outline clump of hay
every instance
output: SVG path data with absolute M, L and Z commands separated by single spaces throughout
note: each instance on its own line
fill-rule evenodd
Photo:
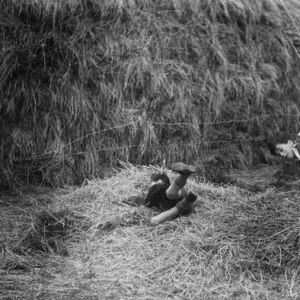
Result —
M 274 187 L 274 176 L 278 170 L 278 166 L 266 165 L 261 165 L 256 168 L 247 169 L 243 170 L 231 170 L 227 177 L 230 177 L 230 182 L 241 189 L 245 190 L 249 192 L 254 193 L 265 192 L 269 188 Z
M 218 222 L 221 226 L 217 229 L 223 234 L 225 240 L 230 240 L 236 245 L 235 250 L 236 261 L 234 266 L 257 276 L 262 273 L 266 275 L 271 276 L 285 273 L 289 270 L 295 270 L 300 267 L 299 245 L 300 227 L 299 216 L 300 210 L 299 193 L 294 191 L 290 192 L 279 192 L 275 190 L 270 190 L 263 195 L 249 197 L 248 202 L 231 202 L 224 212 L 222 210 L 222 216 L 217 216 Z
M 135 167 L 130 164 L 121 163 L 122 169 L 114 176 L 109 178 L 89 181 L 86 186 L 81 188 L 78 192 L 86 197 L 79 196 L 82 202 L 86 207 L 92 209 L 88 213 L 90 220 L 94 225 L 88 230 L 94 236 L 102 235 L 116 228 L 143 225 L 147 224 L 152 212 L 144 207 L 144 203 L 150 184 L 151 178 L 155 173 L 164 172 L 161 168 L 153 166 L 146 167 Z M 68 201 L 78 201 L 78 196 L 75 192 Z M 93 203 L 83 203 L 91 197 L 94 199 Z M 169 177 L 173 178 L 174 175 L 170 170 L 167 172 Z
M 262 273 L 266 276 L 283 273 L 296 268 L 300 266 L 298 254 L 299 223 L 298 218 L 300 211 L 296 193 L 275 192 L 272 188 L 261 194 L 248 192 L 231 185 L 218 187 L 204 182 L 196 182 L 192 177 L 188 183 L 188 188 L 199 195 L 202 202 L 200 206 L 196 206 L 196 212 L 190 216 L 173 220 L 154 228 L 148 222 L 149 218 L 160 211 L 146 208 L 142 205 L 148 189 L 151 175 L 154 171 L 149 167 L 139 167 L 129 166 L 115 176 L 106 180 L 92 181 L 80 190 L 80 193 L 89 191 L 98 194 L 93 203 L 93 210 L 89 214 L 94 225 L 89 232 L 101 244 L 116 243 L 116 237 L 127 240 L 127 236 L 138 234 L 138 238 L 149 240 L 150 232 L 164 239 L 170 251 L 178 251 L 171 247 L 175 240 L 183 247 L 186 247 L 196 255 L 208 262 L 212 259 L 221 259 L 233 276 L 237 268 L 255 274 Z M 172 181 L 177 174 L 167 170 Z M 187 231 L 192 241 L 186 242 Z
M 56 253 L 62 255 L 68 255 L 67 249 L 65 246 L 64 241 L 74 235 L 78 230 L 83 231 L 87 230 L 89 226 L 84 218 L 78 216 L 73 212 L 67 209 L 65 209 L 58 211 L 43 211 L 37 214 L 31 228 L 24 238 L 20 242 L 18 246 L 14 248 L 14 253 L 27 254 L 33 251 L 40 251 L 48 253 Z
M 300 180 L 300 162 L 293 160 L 291 160 L 283 159 L 277 171 L 274 175 L 274 179 L 275 179 L 274 185 L 278 187 L 282 187 L 289 188 L 298 189 L 299 184 Z
M 65 260 L 65 266 L 56 271 L 52 269 L 51 278 L 44 278 L 35 294 L 42 293 L 45 298 L 67 298 L 71 293 L 82 299 L 92 296 L 105 299 L 160 299 L 167 298 L 190 299 L 203 299 L 207 298 L 224 299 L 268 297 L 274 299 L 287 299 L 292 295 L 297 295 L 299 288 L 297 273 L 300 266 L 298 251 L 300 206 L 298 191 L 280 191 L 270 188 L 260 193 L 251 193 L 232 185 L 216 185 L 203 181 L 195 181 L 196 175 L 190 177 L 187 188 L 198 194 L 201 203 L 195 207 L 195 212 L 187 217 L 177 218 L 153 227 L 148 221 L 153 215 L 158 214 L 159 210 L 146 208 L 143 204 L 150 182 L 151 174 L 161 170 L 157 167 L 135 166 L 128 164 L 123 164 L 121 169 L 112 177 L 87 181 L 86 185 L 60 198 L 59 204 L 69 208 L 67 215 L 55 215 L 56 219 L 66 221 L 57 223 L 55 219 L 41 214 L 42 223 L 46 223 L 50 232 L 40 227 L 39 232 L 47 232 L 43 235 L 63 240 L 70 257 L 65 257 L 38 251 L 51 257 L 58 257 Z M 33 255 L 20 255 L 7 261 L 7 272 L 10 272 L 13 262 L 26 267 L 25 261 Z M 77 220 L 76 230 L 71 229 L 73 214 L 83 217 Z M 172 182 L 176 174 L 169 170 L 165 170 Z
M 103 164 L 114 165 L 118 159 L 126 159 L 132 156 L 139 163 L 157 163 L 162 156 L 184 158 L 190 161 L 214 150 L 220 150 L 236 141 L 238 145 L 248 146 L 251 153 L 255 143 L 282 130 L 294 131 L 298 128 L 299 110 L 299 91 L 297 82 L 299 75 L 299 6 L 296 1 L 266 0 L 239 1 L 233 0 L 213 1 L 209 0 L 195 1 L 111 1 L 104 3 L 94 0 L 36 1 L 30 0 L 4 1 L 0 1 L 0 17 L 7 26 L 0 26 L 2 46 L 0 72 L 1 110 L 0 185 L 9 188 L 30 183 L 42 183 L 57 186 L 61 184 L 81 184 L 86 176 L 101 176 Z M 142 128 L 142 141 L 138 144 L 136 137 Z M 140 129 L 138 124 L 145 115 L 145 119 Z M 245 159 L 250 157 L 241 152 Z M 226 164 L 226 156 L 221 155 Z

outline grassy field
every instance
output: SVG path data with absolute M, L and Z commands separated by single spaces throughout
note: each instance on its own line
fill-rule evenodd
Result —
M 41 190 L 21 197 L 2 193 L 0 197 L 0 233 L 1 249 L 0 272 L 0 299 L 228 299 L 300 299 L 299 268 L 299 232 L 300 192 L 294 188 L 283 189 L 273 186 L 276 167 L 266 166 L 252 172 L 234 174 L 236 185 L 216 186 L 194 175 L 188 183 L 190 189 L 198 194 L 200 200 L 192 215 L 172 220 L 157 226 L 150 226 L 149 218 L 159 212 L 144 207 L 143 203 L 149 183 L 150 176 L 157 168 L 153 166 L 136 167 L 123 164 L 123 168 L 108 178 L 87 181 L 83 187 L 53 190 Z M 176 175 L 168 170 L 171 179 Z

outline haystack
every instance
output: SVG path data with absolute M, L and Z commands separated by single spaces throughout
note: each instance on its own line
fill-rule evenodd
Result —
M 299 116 L 299 4 L 296 0 L 190 1 L 115 1 L 77 0 L 67 1 L 1 0 L 0 5 L 0 36 L 2 41 L 0 75 L 1 118 L 0 181 L 2 186 L 17 186 L 30 183 L 58 184 L 82 183 L 84 179 L 103 175 L 103 168 L 115 167 L 118 159 L 125 161 L 132 156 L 132 150 L 139 154 L 134 159 L 141 164 L 158 163 L 165 158 L 169 161 L 182 160 L 193 162 L 215 155 L 221 158 L 221 163 L 239 168 L 267 160 L 259 142 L 280 131 L 297 132 Z M 140 139 L 136 139 L 138 132 L 142 132 Z

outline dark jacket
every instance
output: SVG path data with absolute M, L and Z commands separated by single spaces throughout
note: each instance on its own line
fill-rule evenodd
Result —
M 168 199 L 166 195 L 166 191 L 170 185 L 171 184 L 163 183 L 156 183 L 150 188 L 147 196 L 145 200 L 145 206 L 149 207 L 149 208 L 153 207 L 157 207 L 163 210 L 167 210 L 172 208 L 181 200 L 172 200 Z

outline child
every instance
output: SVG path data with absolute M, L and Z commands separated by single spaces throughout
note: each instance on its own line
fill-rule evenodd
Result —
M 296 141 L 287 138 L 282 136 L 278 137 L 276 142 L 270 143 L 272 142 L 267 142 L 268 146 L 272 155 L 282 156 L 287 158 L 290 159 L 297 158 L 295 159 L 300 160 L 300 155 L 298 151 L 297 146 L 299 143 L 298 141 L 300 137 L 300 133 L 298 133 Z
M 178 174 L 173 183 L 171 184 L 168 176 L 164 173 L 154 174 L 151 178 L 151 186 L 145 201 L 145 205 L 150 208 L 151 207 L 157 207 L 164 211 L 164 212 L 157 216 L 152 218 L 150 222 L 154 225 L 161 223 L 171 218 L 173 218 L 179 215 L 185 215 L 193 211 L 192 203 L 194 203 L 197 198 L 197 196 L 191 192 L 189 192 L 184 188 L 190 175 L 196 171 L 195 166 L 187 165 L 181 162 L 171 164 L 171 168 L 172 170 L 178 173 Z

